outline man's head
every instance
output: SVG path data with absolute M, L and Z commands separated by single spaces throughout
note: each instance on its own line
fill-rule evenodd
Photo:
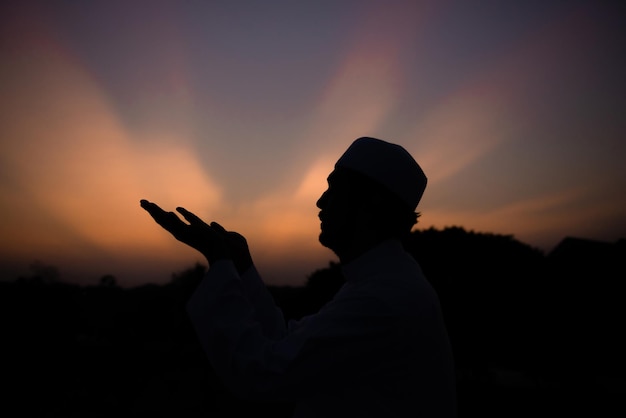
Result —
M 423 194 L 427 180 L 421 168 L 409 153 L 401 146 L 374 138 L 362 137 L 353 142 L 337 162 L 333 171 L 328 178 L 328 188 L 316 203 L 320 210 L 321 227 L 320 242 L 338 254 L 355 251 L 359 245 L 368 245 L 390 238 L 402 239 L 417 221 L 418 214 L 415 210 Z

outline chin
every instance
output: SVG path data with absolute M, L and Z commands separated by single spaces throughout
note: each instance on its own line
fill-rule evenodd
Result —
M 337 250 L 341 247 L 340 241 L 338 240 L 336 236 L 334 237 L 326 232 L 321 232 L 319 236 L 319 241 L 322 245 L 323 246 L 329 249 L 336 254 L 337 254 Z
M 322 231 L 319 235 L 319 242 L 325 247 L 332 249 L 332 239 L 329 239 L 328 234 Z

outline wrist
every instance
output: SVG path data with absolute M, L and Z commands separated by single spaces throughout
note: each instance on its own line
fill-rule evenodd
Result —
M 231 260 L 232 262 L 232 257 L 229 252 L 225 251 L 221 251 L 217 252 L 213 251 L 215 252 L 207 253 L 203 253 L 203 254 L 207 260 L 209 266 L 220 260 Z

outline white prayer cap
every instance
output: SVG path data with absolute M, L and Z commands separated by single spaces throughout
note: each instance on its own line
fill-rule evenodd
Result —
M 355 140 L 335 164 L 336 168 L 343 167 L 356 171 L 377 182 L 399 197 L 412 208 L 416 208 L 426 187 L 427 179 L 422 169 L 410 154 L 402 146 L 371 137 L 362 137 Z

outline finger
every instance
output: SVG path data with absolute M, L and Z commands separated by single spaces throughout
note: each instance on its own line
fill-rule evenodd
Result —
M 147 210 L 149 208 L 153 206 L 157 206 L 155 204 L 145 199 L 141 199 L 140 202 L 140 206 L 145 209 Z
M 176 235 L 181 232 L 186 225 L 174 212 L 167 212 L 155 204 L 146 200 L 142 200 L 141 205 L 152 217 L 157 223 L 165 229 Z
M 184 222 L 173 212 L 164 212 L 159 213 L 154 216 L 153 217 L 157 223 L 163 227 L 171 232 L 180 231 L 182 227 L 189 226 Z
M 193 213 L 189 211 L 182 207 L 179 207 L 175 209 L 191 224 L 206 226 L 208 226 L 203 220 Z
M 141 207 L 150 213 L 153 217 L 158 216 L 156 217 L 162 216 L 166 213 L 164 210 L 154 203 L 150 202 L 146 200 L 141 200 L 140 203 Z
M 242 235 L 234 231 L 230 231 L 229 230 L 228 235 L 233 241 L 241 243 L 245 243 L 247 242 L 245 237 Z
M 216 222 L 211 222 L 210 226 L 216 231 L 223 235 L 227 235 L 228 234 L 227 230 L 218 223 Z

